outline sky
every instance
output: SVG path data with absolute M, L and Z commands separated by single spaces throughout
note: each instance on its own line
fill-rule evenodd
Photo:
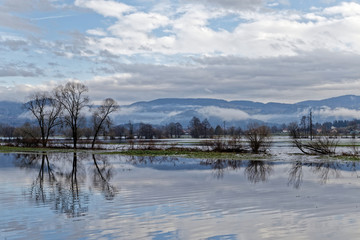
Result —
M 55 87 L 68 81 L 81 81 L 89 87 L 89 96 L 95 103 L 110 96 L 123 105 L 139 101 L 147 101 L 159 98 L 213 98 L 229 100 L 244 100 L 291 103 L 311 99 L 316 100 L 348 94 L 360 95 L 360 1 L 309 0 L 112 0 L 0 0 L 0 100 L 23 101 L 34 91 L 50 91 Z

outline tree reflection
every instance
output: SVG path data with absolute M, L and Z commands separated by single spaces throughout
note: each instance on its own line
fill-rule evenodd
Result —
M 113 173 L 112 171 L 112 167 L 109 163 L 105 157 L 100 157 L 100 161 L 97 161 L 96 156 L 95 154 L 92 154 L 93 162 L 94 162 L 93 181 L 93 185 L 104 193 L 105 197 L 107 200 L 111 200 L 115 197 L 117 192 L 118 192 L 117 188 L 110 184 L 109 182 L 112 177 Z
M 60 213 L 65 213 L 69 217 L 76 217 L 83 216 L 88 210 L 88 195 L 81 192 L 78 180 L 78 172 L 79 162 L 78 157 L 76 152 L 73 153 L 72 169 L 70 174 L 65 174 L 66 177 L 65 182 L 65 186 L 61 188 L 62 184 L 57 184 L 58 187 L 57 192 L 57 196 L 55 200 L 55 210 L 62 212 Z
M 301 186 L 303 179 L 303 163 L 300 161 L 296 161 L 294 162 L 293 162 L 289 171 L 288 185 L 292 185 L 293 187 L 297 189 Z
M 270 176 L 273 171 L 273 164 L 274 163 L 265 161 L 257 160 L 252 160 L 248 162 L 248 164 L 245 169 L 245 174 L 250 182 L 254 183 L 263 182 L 267 181 L 268 177 Z
M 330 177 L 332 176 L 336 178 L 342 177 L 340 172 L 339 169 L 342 169 L 346 166 L 342 163 L 333 161 L 323 161 L 325 162 L 320 162 L 308 163 L 307 165 L 311 167 L 312 171 L 320 177 L 320 181 L 322 184 L 326 184 Z
M 359 176 L 357 172 L 358 166 L 359 168 L 359 163 L 354 161 L 349 162 L 347 164 L 347 168 L 348 166 L 349 170 L 355 174 L 358 179 L 359 177 Z
M 89 194 L 83 190 L 86 181 L 86 170 L 84 165 L 75 151 L 72 155 L 72 161 L 67 161 L 66 158 L 60 158 L 56 160 L 57 156 L 49 160 L 49 156 L 45 153 L 41 155 L 35 155 L 21 154 L 17 155 L 16 165 L 22 168 L 39 168 L 39 172 L 31 185 L 30 190 L 29 197 L 37 203 L 49 205 L 55 211 L 59 213 L 64 213 L 69 217 L 78 217 L 83 216 L 88 212 Z M 104 195 L 106 199 L 110 200 L 116 197 L 117 189 L 109 183 L 112 176 L 112 167 L 105 159 L 97 160 L 95 155 L 93 155 L 93 169 L 94 167 L 92 182 L 93 186 L 101 191 Z
M 316 162 L 309 162 L 295 161 L 292 165 L 289 171 L 288 185 L 292 185 L 295 188 L 299 188 L 303 181 L 303 166 L 309 167 L 311 171 L 319 177 L 322 184 L 326 184 L 330 178 L 337 178 L 341 177 L 341 171 L 346 170 L 354 173 L 358 177 L 357 171 L 359 167 L 359 163 L 353 162 L 344 162 L 332 161 L 328 161 Z
M 38 154 L 15 154 L 16 161 L 15 162 L 15 166 L 17 166 L 21 168 L 36 168 L 39 166 L 35 165 L 38 163 L 40 155 Z M 44 154 L 46 153 L 41 153 Z
M 239 160 L 230 160 L 212 159 L 208 159 L 199 163 L 201 164 L 199 165 L 211 166 L 211 167 L 213 170 L 213 175 L 218 179 L 222 179 L 224 175 L 225 171 L 225 170 L 230 169 L 235 170 L 240 169 L 243 164 L 243 162 Z
M 48 179 L 47 180 L 49 184 L 49 185 L 53 186 L 53 183 L 57 181 L 56 180 L 55 176 L 51 168 L 49 162 L 48 157 L 44 152 L 41 156 L 41 163 L 39 172 L 36 179 L 35 180 L 32 184 L 30 192 L 31 196 L 35 198 L 37 201 L 41 201 L 45 204 L 46 196 L 44 193 L 44 174 L 47 170 L 48 175 Z M 36 159 L 36 158 L 32 157 L 30 162 L 26 163 L 32 165 Z M 45 164 L 47 167 L 47 169 L 45 169 Z

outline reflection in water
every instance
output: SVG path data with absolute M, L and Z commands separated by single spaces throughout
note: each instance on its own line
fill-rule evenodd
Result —
M 42 204 L 49 205 L 55 212 L 64 213 L 69 217 L 75 217 L 84 216 L 88 211 L 89 200 L 91 192 L 84 188 L 86 183 L 90 183 L 95 189 L 102 193 L 106 200 L 113 200 L 120 190 L 110 183 L 114 175 L 115 171 L 107 156 L 92 154 L 91 166 L 87 172 L 82 156 L 72 152 L 72 161 L 69 154 L 58 154 L 48 155 L 44 153 L 39 155 L 29 154 L 21 155 L 17 155 L 16 165 L 21 168 L 39 169 L 35 179 L 30 188 L 29 196 L 38 204 Z M 178 166 L 185 164 L 195 169 L 206 169 L 211 168 L 213 176 L 218 179 L 222 179 L 227 172 L 243 170 L 242 172 L 247 180 L 252 183 L 267 182 L 269 178 L 274 172 L 275 162 L 256 160 L 251 161 L 211 159 L 195 162 L 180 161 L 175 157 L 150 157 L 132 156 L 125 159 L 124 163 L 136 166 L 161 166 L 161 170 L 184 169 Z M 334 161 L 312 162 L 294 161 L 289 165 L 288 174 L 287 185 L 299 190 L 302 185 L 304 176 L 304 167 L 308 168 L 311 172 L 319 177 L 321 183 L 326 184 L 331 177 L 337 178 L 341 176 L 339 169 L 344 170 L 351 171 L 357 174 L 358 163 L 351 162 L 347 163 Z
M 60 213 L 64 213 L 69 217 L 75 217 L 84 216 L 88 210 L 89 195 L 86 191 L 82 190 L 86 177 L 86 173 L 85 168 L 81 162 L 77 153 L 73 153 L 72 161 L 67 161 L 65 157 L 69 155 L 61 155 L 64 157 L 58 159 L 54 158 L 50 160 L 48 154 L 44 153 L 40 155 L 17 154 L 17 158 L 16 165 L 22 168 L 39 168 L 39 172 L 37 175 L 30 188 L 30 198 L 35 200 L 38 205 L 40 203 L 52 206 L 52 209 Z M 94 168 L 92 182 L 93 186 L 98 189 L 104 194 L 105 198 L 109 200 L 113 199 L 118 191 L 109 182 L 113 174 L 111 170 L 113 168 L 106 159 L 101 159 L 101 162 L 97 161 L 96 156 L 93 155 Z
M 87 194 L 82 194 L 80 188 L 78 180 L 79 172 L 78 168 L 80 163 L 77 156 L 77 152 L 74 152 L 73 155 L 72 167 L 71 174 L 65 174 L 66 178 L 65 182 L 65 186 L 57 189 L 58 195 L 55 202 L 55 210 L 65 213 L 70 217 L 76 217 L 83 216 L 88 210 L 88 198 Z M 79 179 L 83 181 L 83 178 Z
M 292 185 L 296 189 L 300 188 L 303 181 L 303 167 L 305 166 L 310 168 L 312 172 L 318 176 L 322 184 L 326 184 L 328 180 L 332 177 L 337 178 L 341 177 L 341 171 L 350 171 L 357 175 L 357 171 L 359 167 L 359 163 L 355 162 L 334 161 L 328 160 L 329 161 L 313 162 L 309 162 L 297 161 L 293 162 L 290 168 L 289 172 L 288 185 Z
M 344 163 L 337 162 L 333 161 L 323 161 L 325 162 L 310 163 L 306 164 L 311 167 L 312 171 L 320 177 L 320 182 L 324 184 L 326 184 L 329 178 L 332 176 L 336 178 L 342 177 L 339 171 L 339 169 L 340 169 L 344 167 Z
M 272 162 L 256 160 L 247 161 L 235 160 L 226 160 L 216 159 L 218 160 L 211 159 L 200 161 L 200 165 L 209 166 L 213 169 L 213 175 L 218 179 L 223 178 L 226 171 L 234 171 L 238 170 L 245 165 L 244 173 L 249 181 L 253 183 L 264 182 L 269 178 L 273 171 L 273 164 Z
M 256 160 L 252 160 L 248 162 L 248 164 L 245 169 L 245 174 L 250 182 L 253 183 L 263 182 L 267 181 L 267 180 L 273 171 L 273 163 L 271 162 Z
M 53 186 L 53 183 L 57 181 L 52 170 L 49 163 L 48 157 L 46 154 L 42 154 L 44 155 L 41 155 L 41 163 L 39 173 L 36 179 L 33 183 L 31 187 L 30 193 L 32 197 L 34 197 L 37 201 L 41 201 L 45 204 L 46 196 L 44 193 L 44 189 L 43 185 L 44 181 L 45 165 L 47 165 L 48 181 L 49 185 Z M 31 164 L 35 161 L 36 157 L 32 158 L 30 162 L 27 163 Z
M 293 187 L 297 189 L 301 186 L 303 179 L 303 162 L 299 161 L 294 161 L 296 162 L 293 162 L 290 168 L 289 173 L 288 181 L 288 185 L 292 185 Z
M 41 155 L 35 154 L 15 154 L 16 161 L 15 162 L 15 166 L 22 168 L 36 168 L 39 166 L 35 165 L 38 163 L 39 157 Z
M 113 200 L 116 195 L 118 191 L 116 187 L 112 186 L 109 182 L 113 175 L 112 167 L 105 157 L 103 156 L 97 157 L 101 160 L 98 163 L 98 161 L 95 154 L 92 154 L 93 162 L 94 162 L 93 181 L 93 185 L 102 192 L 104 193 L 106 199 L 109 200 Z
M 235 160 L 224 160 L 218 159 L 216 160 L 212 159 L 208 159 L 200 162 L 200 165 L 209 166 L 213 169 L 213 175 L 218 179 L 219 179 L 223 178 L 225 170 L 227 169 L 234 170 L 240 169 L 243 164 L 243 161 Z
M 328 161 L 319 162 L 323 159 L 305 158 L 301 162 L 296 155 L 292 161 L 257 161 L 180 159 L 157 157 L 128 157 L 116 155 L 85 155 L 69 153 L 64 154 L 53 153 L 38 155 L 22 155 L 15 162 L 18 167 L 14 166 L 14 154 L 4 157 L 0 163 L 0 211 L 3 215 L 0 219 L 0 239 L 40 239 L 177 239 L 343 239 L 356 239 L 360 219 L 358 215 L 360 181 L 357 177 L 357 172 L 360 166 L 360 162 Z M 18 194 L 25 190 L 25 202 L 23 196 Z M 322 187 L 318 179 L 328 185 Z M 115 187 L 121 186 L 122 191 L 118 192 Z M 54 217 L 58 213 L 64 213 Z

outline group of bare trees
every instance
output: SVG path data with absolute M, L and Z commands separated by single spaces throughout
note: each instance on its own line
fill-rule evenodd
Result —
M 144 123 L 134 124 L 132 122 L 128 122 L 130 123 L 115 126 L 110 128 L 108 134 L 110 138 L 127 139 L 135 139 L 133 138 L 141 139 L 145 139 L 176 138 L 181 138 L 185 132 L 182 125 L 178 122 L 172 122 L 165 125 L 155 126 L 157 125 L 152 125 L 148 123 Z
M 25 128 L 23 132 L 26 139 L 26 134 L 30 134 L 30 137 L 35 138 L 33 134 L 40 133 L 42 147 L 46 147 L 48 142 L 49 137 L 53 132 L 55 127 L 61 124 L 60 115 L 62 111 L 62 107 L 60 103 L 53 98 L 48 92 L 39 92 L 29 96 L 30 100 L 24 105 L 27 110 L 29 110 L 36 119 L 38 125 L 39 131 L 33 131 L 25 130 L 30 128 Z
M 266 152 L 270 147 L 272 142 L 271 135 L 271 131 L 269 127 L 263 125 L 255 124 L 257 123 L 253 123 L 248 126 L 248 130 L 246 131 L 245 132 L 245 138 L 246 138 L 253 153 Z
M 272 139 L 271 130 L 269 127 L 255 123 L 250 123 L 247 128 L 247 130 L 241 132 L 235 135 L 221 136 L 215 136 L 211 139 L 204 141 L 204 146 L 206 146 L 210 149 L 214 151 L 225 152 L 232 152 L 241 153 L 250 152 L 258 154 L 267 152 L 270 148 L 272 143 Z
M 206 118 L 202 121 L 197 117 L 194 116 L 190 121 L 189 124 L 190 135 L 194 138 L 209 138 L 216 136 L 220 136 L 229 135 L 235 137 L 235 136 L 239 136 L 243 133 L 241 128 L 232 126 L 228 128 L 222 127 L 218 124 L 214 129 L 211 125 L 210 122 Z
M 230 151 L 243 152 L 245 151 L 240 141 L 242 136 L 244 136 L 249 147 L 253 153 L 266 152 L 270 148 L 271 142 L 271 130 L 269 127 L 255 123 L 249 124 L 246 131 L 244 131 L 240 128 L 230 127 L 229 129 L 223 128 L 218 124 L 215 129 L 212 127 L 207 119 L 205 119 L 201 122 L 199 118 L 193 117 L 189 123 L 190 135 L 194 138 L 200 138 L 215 137 L 215 141 L 210 141 L 211 145 L 216 149 L 222 151 Z M 230 136 L 230 139 L 224 139 L 220 137 L 225 135 Z
M 310 111 L 308 119 L 308 126 L 306 126 L 306 118 L 304 115 L 301 119 L 299 125 L 295 122 L 289 124 L 289 133 L 292 138 L 293 143 L 302 153 L 307 154 L 334 154 L 336 150 L 339 140 L 333 137 L 329 132 L 325 131 L 320 135 L 314 137 L 314 133 L 312 122 L 312 112 Z
M 85 125 L 85 117 L 84 112 L 86 108 L 92 109 L 89 98 L 87 95 L 88 87 L 80 82 L 70 81 L 64 85 L 60 85 L 51 92 L 39 92 L 32 94 L 24 105 L 25 108 L 35 117 L 37 124 L 37 131 L 24 130 L 24 136 L 30 136 L 34 139 L 36 139 L 35 133 L 40 136 L 40 142 L 43 147 L 48 146 L 49 137 L 54 134 L 55 129 L 60 126 L 69 128 L 72 136 L 73 148 L 76 149 L 78 144 L 78 140 L 80 136 L 79 132 L 81 127 Z M 111 122 L 109 116 L 112 113 L 116 111 L 119 107 L 115 100 L 107 97 L 100 106 L 93 108 L 91 119 L 92 137 L 93 137 L 91 146 L 94 148 L 96 140 L 99 134 L 104 128 L 109 127 Z

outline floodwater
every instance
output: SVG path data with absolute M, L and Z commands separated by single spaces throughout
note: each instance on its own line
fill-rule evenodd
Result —
M 283 159 L 281 154 L 270 160 L 245 160 L 241 161 L 188 159 L 171 157 L 133 157 L 114 155 L 100 155 L 64 153 L 52 153 L 47 155 L 37 154 L 0 154 L 0 239 L 212 239 L 357 239 L 360 233 L 360 163 L 321 158 L 311 159 L 296 155 Z

